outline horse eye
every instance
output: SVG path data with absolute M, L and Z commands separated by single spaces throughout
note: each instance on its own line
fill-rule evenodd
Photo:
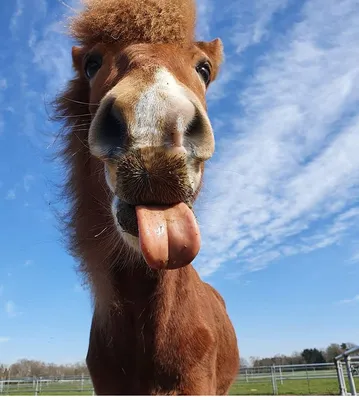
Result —
M 102 65 L 102 57 L 98 55 L 92 55 L 91 57 L 90 55 L 86 61 L 84 69 L 86 77 L 90 80 L 94 77 Z
M 197 73 L 200 75 L 204 82 L 206 86 L 208 86 L 210 82 L 211 74 L 211 70 L 210 66 L 208 62 L 203 62 L 199 64 L 198 64 L 196 68 Z

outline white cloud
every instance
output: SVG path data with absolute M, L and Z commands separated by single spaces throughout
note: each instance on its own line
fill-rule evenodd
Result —
M 210 40 L 211 34 L 210 30 L 212 17 L 214 10 L 214 2 L 211 0 L 196 0 L 197 12 L 197 25 L 196 30 L 199 40 Z
M 224 43 L 224 61 L 221 66 L 219 75 L 216 81 L 210 86 L 207 97 L 210 106 L 226 97 L 233 92 L 237 88 L 239 83 L 248 79 L 245 75 L 246 57 L 243 53 L 252 46 L 260 43 L 266 40 L 269 32 L 269 26 L 277 12 L 286 8 L 290 0 L 259 0 L 255 2 L 233 2 L 228 5 L 218 4 L 214 10 L 207 0 L 198 1 L 199 9 L 199 19 L 203 21 L 198 27 L 200 34 L 208 39 L 213 38 L 209 28 L 212 26 L 214 32 L 218 27 L 218 34 L 214 35 L 220 37 Z M 235 46 L 235 51 L 229 51 L 228 48 Z
M 17 311 L 17 307 L 13 301 L 10 300 L 5 303 L 5 311 L 8 316 L 12 318 L 17 316 L 21 315 L 21 313 Z
M 228 92 L 227 91 L 227 87 L 230 82 L 233 82 L 240 73 L 242 69 L 242 64 L 231 63 L 225 60 L 221 66 L 221 70 L 217 78 L 209 88 L 207 97 L 209 104 L 220 100 L 227 96 Z
M 266 37 L 270 31 L 268 27 L 275 13 L 285 8 L 290 0 L 258 0 L 254 2 L 237 2 L 230 11 L 236 22 L 236 25 L 232 33 L 232 42 L 236 47 L 237 53 L 241 53 L 249 47 L 259 43 Z
M 57 23 L 50 23 L 44 30 L 42 39 L 34 41 L 31 46 L 33 53 L 33 61 L 37 66 L 46 76 L 47 96 L 51 97 L 65 84 L 72 74 L 71 59 L 71 48 L 69 39 L 63 34 L 66 32 L 58 32 Z
M 299 20 L 284 37 L 277 36 L 273 50 L 268 52 L 252 75 L 246 78 L 245 87 L 237 96 L 237 115 L 227 116 L 218 125 L 217 137 L 223 136 L 217 143 L 217 154 L 207 166 L 204 190 L 198 209 L 202 235 L 202 249 L 195 263 L 203 276 L 208 276 L 232 259 L 237 266 L 237 272 L 262 268 L 278 258 L 329 246 L 339 242 L 343 236 L 359 222 L 358 211 L 355 207 L 359 181 L 359 112 L 359 78 L 357 38 L 359 34 L 359 13 L 357 1 L 314 0 L 304 4 Z M 234 102 L 226 98 L 226 105 Z M 347 212 L 352 213 L 349 219 Z
M 359 294 L 350 299 L 346 299 L 339 301 L 339 304 L 344 304 L 359 303 Z
M 28 266 L 33 265 L 34 262 L 32 262 L 34 261 L 29 259 L 24 262 L 24 266 Z
M 1 79 L 0 80 L 0 90 L 3 90 L 7 88 L 7 80 L 3 78 Z
M 33 56 L 33 62 L 46 77 L 46 96 L 53 97 L 68 80 L 72 76 L 71 41 L 67 34 L 66 26 L 68 22 L 67 18 L 75 13 L 84 6 L 80 0 L 59 1 L 60 11 L 53 14 L 47 13 L 47 5 L 45 0 L 42 0 L 43 4 L 43 15 L 45 24 L 43 29 L 39 32 L 32 30 L 28 44 Z
M 0 336 L 0 345 L 1 343 L 5 343 L 9 341 L 10 341 L 10 337 L 8 337 Z
M 27 192 L 29 191 L 31 187 L 31 183 L 35 180 L 34 176 L 30 174 L 26 174 L 28 175 L 25 175 L 23 179 L 24 187 L 25 191 Z
M 25 7 L 24 2 L 23 0 L 16 0 L 16 8 L 14 13 L 10 21 L 10 30 L 13 35 L 15 35 L 17 31 L 18 27 L 18 24 L 19 20 L 23 13 Z
M 14 54 L 15 58 L 12 74 L 15 75 L 18 85 L 13 90 L 16 98 L 22 98 L 22 103 L 6 104 L 10 113 L 15 109 L 19 116 L 18 127 L 18 132 L 26 137 L 35 147 L 43 149 L 48 145 L 48 141 L 52 140 L 50 132 L 54 129 L 48 117 L 51 112 L 49 104 L 56 93 L 70 76 L 72 72 L 71 63 L 71 46 L 69 38 L 64 34 L 66 22 L 65 14 L 69 14 L 69 9 L 59 2 L 53 7 L 48 9 L 47 0 L 16 0 L 16 9 L 11 19 L 10 26 L 13 41 L 20 39 L 20 34 L 24 34 L 24 40 L 18 41 L 21 45 Z M 34 91 L 31 84 L 34 74 L 36 68 L 37 79 L 41 85 Z M 3 130 L 1 126 L 5 122 L 3 117 L 0 113 L 0 135 Z M 7 76 L 7 82 L 13 81 L 14 77 Z M 26 23 L 20 31 L 22 24 L 26 17 Z M 6 100 L 0 100 L 3 104 Z M 62 30 L 60 34 L 60 25 Z
M 7 200 L 12 200 L 16 199 L 16 193 L 14 189 L 12 189 L 8 190 L 8 191 L 5 198 Z

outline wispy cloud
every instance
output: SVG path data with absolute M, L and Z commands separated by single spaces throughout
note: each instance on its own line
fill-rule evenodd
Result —
M 359 262 L 359 252 L 358 250 L 359 246 L 359 242 L 356 240 L 354 240 L 352 244 L 351 257 L 346 261 L 350 264 L 358 264 Z
M 242 71 L 242 65 L 239 63 L 234 63 L 224 60 L 221 66 L 221 71 L 217 78 L 209 88 L 207 98 L 209 103 L 217 102 L 222 99 L 228 95 L 228 84 L 234 81 Z
M 58 28 L 58 23 L 53 22 L 46 26 L 46 27 L 42 33 L 42 38 L 33 41 L 31 45 L 31 49 L 33 53 L 33 62 L 46 77 L 46 89 L 48 98 L 45 100 L 48 101 L 71 76 L 71 48 L 69 39 L 64 35 L 65 31 L 60 31 Z M 65 14 L 63 18 L 65 21 Z
M 356 1 L 315 0 L 304 3 L 299 20 L 286 35 L 285 40 L 279 36 L 251 77 L 247 77 L 244 88 L 237 96 L 237 117 L 223 118 L 217 137 L 223 132 L 222 140 L 217 140 L 217 154 L 207 166 L 204 194 L 198 207 L 204 246 L 196 262 L 202 275 L 210 275 L 231 259 L 237 266 L 237 272 L 262 268 L 279 258 L 298 253 L 311 251 L 335 244 L 359 221 L 356 205 L 359 179 L 358 137 L 359 125 L 359 69 L 357 63 L 359 52 L 356 39 L 359 34 L 359 6 Z
M 196 0 L 197 10 L 197 35 L 200 40 L 210 40 L 211 33 L 210 32 L 210 26 L 215 5 L 213 0 Z
M 22 314 L 22 313 L 17 310 L 17 307 L 13 301 L 10 300 L 5 303 L 5 311 L 7 315 L 11 318 L 13 318 Z
M 15 200 L 19 191 L 23 190 L 28 193 L 31 188 L 32 183 L 36 180 L 34 176 L 30 174 L 26 174 L 23 178 L 23 179 L 17 182 L 13 185 L 11 189 L 8 190 L 5 196 L 6 201 L 7 200 Z
M 12 200 L 16 199 L 16 193 L 14 189 L 12 189 L 8 190 L 8 191 L 5 198 L 7 200 Z
M 19 20 L 22 15 L 24 11 L 25 6 L 23 0 L 16 0 L 16 8 L 14 13 L 10 21 L 10 30 L 13 36 L 16 34 L 18 28 L 18 24 Z
M 32 182 L 34 182 L 35 179 L 33 175 L 29 174 L 28 174 L 23 177 L 24 188 L 27 193 L 30 190 Z
M 0 79 L 0 90 L 3 90 L 7 88 L 7 80 L 5 78 L 1 78 L 3 79 Z
M 249 47 L 257 44 L 264 40 L 271 30 L 268 27 L 275 13 L 284 9 L 291 0 L 258 0 L 254 2 L 249 2 L 251 1 L 234 3 L 230 10 L 232 17 L 237 23 L 233 28 L 231 39 L 236 48 L 237 53 L 241 53 Z
M 291 0 L 263 0 L 240 2 L 233 2 L 224 6 L 222 2 L 215 5 L 208 0 L 198 0 L 199 14 L 199 23 L 198 30 L 199 34 L 207 40 L 213 39 L 213 35 L 210 31 L 218 28 L 218 35 L 224 43 L 224 60 L 217 80 L 210 86 L 207 98 L 210 105 L 222 99 L 235 91 L 237 92 L 242 80 L 246 80 L 245 69 L 251 61 L 252 55 L 247 58 L 247 52 L 251 47 L 268 41 L 270 36 L 269 33 L 274 31 L 269 28 L 277 12 L 284 10 Z
M 46 149 L 48 142 L 52 140 L 51 133 L 54 128 L 49 120 L 49 103 L 60 88 L 71 75 L 71 48 L 69 38 L 63 34 L 66 17 L 70 11 L 67 7 L 63 6 L 61 2 L 55 2 L 54 7 L 48 8 L 47 0 L 16 0 L 16 7 L 10 22 L 13 43 L 16 50 L 14 57 L 14 68 L 8 71 L 8 76 L 4 77 L 9 82 L 19 82 L 12 90 L 12 98 L 21 98 L 23 102 L 6 101 L 0 98 L 2 109 L 5 110 L 5 106 L 9 107 L 7 111 L 16 110 L 18 116 L 16 129 L 19 134 L 23 135 L 37 148 Z M 0 134 L 4 118 L 0 113 Z M 22 20 L 26 21 L 23 27 Z
M 339 304 L 344 304 L 359 303 L 359 294 L 350 299 L 346 299 L 339 301 Z
M 24 262 L 24 266 L 28 266 L 33 265 L 34 261 L 30 259 L 29 259 Z
M 9 342 L 10 341 L 10 337 L 0 336 L 0 344 L 3 343 Z

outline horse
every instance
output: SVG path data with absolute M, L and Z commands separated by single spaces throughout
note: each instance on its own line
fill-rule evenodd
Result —
M 63 219 L 68 251 L 79 263 L 79 268 L 91 290 L 93 311 L 86 362 L 97 395 L 227 395 L 239 369 L 239 353 L 236 334 L 222 297 L 214 288 L 202 280 L 191 264 L 201 248 L 201 233 L 193 208 L 202 186 L 205 162 L 211 158 L 215 149 L 214 133 L 207 113 L 206 94 L 208 86 L 216 79 L 223 57 L 223 45 L 219 38 L 206 42 L 195 39 L 196 11 L 195 0 L 85 0 L 83 8 L 70 19 L 68 30 L 76 44 L 72 48 L 73 77 L 55 99 L 55 118 L 62 123 L 62 145 L 59 153 L 64 163 L 64 197 L 68 202 L 68 212 Z

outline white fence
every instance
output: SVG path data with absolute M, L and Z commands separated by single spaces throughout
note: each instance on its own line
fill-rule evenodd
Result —
M 94 391 L 90 377 L 82 375 L 83 376 L 55 377 L 29 377 L 18 379 L 0 380 L 0 395 L 58 395 L 77 395 L 79 394 L 94 395 Z
M 337 365 L 343 366 L 345 362 L 340 359 L 337 363 L 313 364 L 283 365 L 274 365 L 270 367 L 246 368 L 242 368 L 231 390 L 231 394 L 243 395 L 248 394 L 279 395 L 283 395 L 287 394 L 294 395 L 310 395 L 347 394 L 345 387 L 345 379 L 338 380 L 338 369 Z M 0 380 L 0 395 L 77 395 L 81 394 L 92 395 L 94 394 L 92 383 L 90 377 L 83 375 L 82 376 L 40 377 L 28 377 L 21 379 Z M 359 385 L 359 361 L 353 358 L 347 360 L 350 364 L 350 369 L 352 373 L 353 381 L 357 380 L 357 385 Z
M 273 365 L 270 367 L 242 368 L 235 384 L 238 389 L 242 389 L 240 394 L 249 394 L 250 390 L 254 394 L 262 394 L 285 395 L 283 394 L 302 395 L 310 394 L 317 395 L 334 394 L 338 395 L 340 392 L 337 379 L 337 371 L 334 362 L 332 363 L 303 364 L 291 365 Z M 359 362 L 351 365 L 357 369 L 359 378 Z M 243 389 L 246 385 L 248 389 L 248 393 L 243 393 Z

